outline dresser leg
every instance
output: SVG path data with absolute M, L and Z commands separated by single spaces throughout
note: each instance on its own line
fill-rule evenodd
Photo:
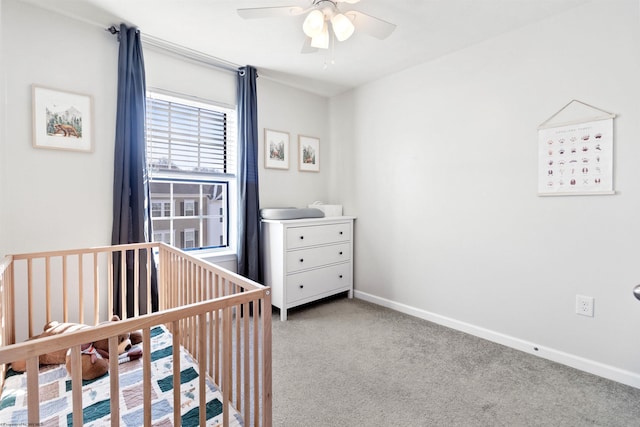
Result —
M 287 310 L 285 308 L 281 308 L 280 311 L 280 320 L 282 321 L 286 321 L 287 319 Z

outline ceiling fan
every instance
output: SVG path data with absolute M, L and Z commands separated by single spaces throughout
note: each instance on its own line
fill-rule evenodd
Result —
M 307 53 L 313 52 L 319 49 L 328 49 L 331 33 L 339 41 L 344 41 L 351 37 L 356 29 L 379 39 L 383 39 L 389 36 L 395 29 L 396 25 L 356 10 L 347 10 L 341 11 L 338 4 L 342 3 L 355 4 L 361 0 L 313 0 L 312 5 L 307 8 L 296 6 L 262 7 L 237 9 L 237 13 L 244 19 L 250 19 L 295 16 L 306 14 L 302 28 L 306 37 L 302 52 Z M 329 33 L 329 23 L 333 32 Z

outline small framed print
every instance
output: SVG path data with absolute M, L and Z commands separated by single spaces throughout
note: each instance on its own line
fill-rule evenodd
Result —
M 302 171 L 319 172 L 320 166 L 319 139 L 314 137 L 299 135 L 299 157 L 299 170 Z
M 49 88 L 32 85 L 33 108 L 33 146 L 37 148 L 55 149 L 86 152 L 93 152 L 92 123 L 92 97 L 88 95 L 57 90 Z
M 265 168 L 284 169 L 289 169 L 289 133 L 275 130 L 265 129 L 264 139 L 265 163 Z

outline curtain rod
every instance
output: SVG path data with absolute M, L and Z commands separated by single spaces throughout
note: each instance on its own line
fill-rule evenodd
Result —
M 141 39 L 142 43 L 149 46 L 178 56 L 190 60 L 226 71 L 237 73 L 242 66 L 212 56 L 156 37 L 146 35 L 141 32 Z M 113 25 L 105 30 L 114 35 L 120 32 L 118 28 L 114 25 Z

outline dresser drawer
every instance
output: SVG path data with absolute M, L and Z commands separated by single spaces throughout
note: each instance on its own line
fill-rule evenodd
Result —
M 350 260 L 351 246 L 350 242 L 340 244 L 303 249 L 287 252 L 286 257 L 287 273 L 290 273 L 329 264 L 333 264 Z
M 307 299 L 312 300 L 316 297 L 321 297 L 325 294 L 330 294 L 332 291 L 344 288 L 346 291 L 351 285 L 351 263 L 345 263 L 321 269 L 312 270 L 300 273 L 288 275 L 286 281 L 287 292 L 286 293 L 286 303 L 292 303 Z
M 351 223 L 340 223 L 334 224 L 295 227 L 289 227 L 286 232 L 286 244 L 288 249 L 292 249 L 304 247 L 351 240 Z

